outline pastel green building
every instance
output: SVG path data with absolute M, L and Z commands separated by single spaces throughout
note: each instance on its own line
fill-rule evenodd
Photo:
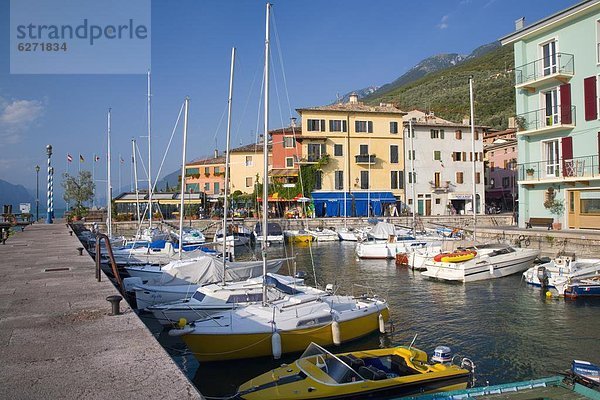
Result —
M 600 229 L 600 131 L 598 89 L 600 66 L 600 0 L 588 0 L 576 4 L 569 8 L 530 25 L 525 25 L 523 19 L 516 20 L 516 31 L 502 38 L 501 44 L 514 46 L 516 105 L 516 116 L 518 148 L 519 226 L 524 228 L 531 218 L 553 218 L 565 228 L 579 228 Z

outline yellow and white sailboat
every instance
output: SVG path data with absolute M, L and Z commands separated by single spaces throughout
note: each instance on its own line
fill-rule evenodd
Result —
M 278 301 L 268 302 L 266 295 L 266 284 L 263 284 L 263 302 L 217 313 L 207 318 L 195 321 L 190 324 L 181 323 L 180 328 L 171 330 L 170 335 L 181 336 L 192 353 L 201 361 L 215 361 L 268 356 L 280 357 L 282 353 L 298 352 L 303 350 L 312 342 L 325 346 L 335 344 L 339 344 L 361 337 L 378 330 L 384 332 L 386 323 L 389 318 L 389 310 L 385 300 L 377 298 L 334 295 L 332 290 L 318 294 L 301 292 Z M 265 78 L 264 159 L 264 176 L 268 178 L 267 151 L 268 126 L 269 40 L 269 19 L 271 5 L 267 3 L 265 53 Z M 262 254 L 265 268 L 267 261 L 267 228 L 263 232 Z M 263 210 L 268 209 L 268 181 L 266 178 L 263 187 Z M 267 213 L 263 212 L 262 226 L 268 227 Z

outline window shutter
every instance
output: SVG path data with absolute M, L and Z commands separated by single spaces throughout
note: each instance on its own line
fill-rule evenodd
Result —
M 321 157 L 323 157 L 326 153 L 326 146 L 325 144 L 321 144 Z
M 323 118 L 321 121 L 320 119 L 320 130 L 324 132 L 326 130 L 325 121 Z
M 368 127 L 368 133 L 372 133 L 373 131 L 373 123 L 372 121 L 368 121 L 367 123 Z
M 571 97 L 570 84 L 564 84 L 560 86 L 560 96 L 561 108 L 560 112 L 562 124 L 572 124 L 571 107 Z
M 453 152 L 452 155 L 452 161 L 456 161 L 456 152 Z
M 355 132 L 359 132 L 359 121 L 355 121 Z
M 404 171 L 399 171 L 398 174 L 398 189 L 403 189 L 404 187 Z
M 443 139 L 444 139 L 444 131 L 442 128 L 440 131 L 440 138 Z
M 584 79 L 584 94 L 585 116 L 585 121 L 593 120 L 597 119 L 598 114 L 597 109 L 597 101 L 596 76 L 592 76 Z M 561 93 L 561 101 L 562 99 L 562 91 Z
M 565 137 L 561 139 L 562 154 L 563 176 L 573 176 L 573 156 L 572 141 L 572 137 Z
M 462 152 L 462 157 L 461 161 L 466 162 L 467 158 L 466 160 L 466 152 Z
M 348 121 L 344 120 L 342 122 L 342 130 L 343 132 L 347 132 L 347 122 Z

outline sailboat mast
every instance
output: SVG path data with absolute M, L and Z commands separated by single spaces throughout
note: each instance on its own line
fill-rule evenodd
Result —
M 113 237 L 112 236 L 112 197 L 111 174 L 111 108 L 108 109 L 107 124 L 107 230 L 109 238 Z
M 413 201 L 412 208 L 412 224 L 413 236 L 416 235 L 416 206 L 417 206 L 415 190 L 415 180 L 414 155 L 414 134 L 412 124 L 412 119 L 409 119 L 409 132 L 408 132 L 410 143 L 410 150 L 411 170 L 411 181 L 412 203 Z
M 473 78 L 472 75 L 469 79 L 470 107 L 471 131 L 472 158 L 472 198 L 473 220 L 473 240 L 476 241 L 476 224 L 477 220 L 476 213 L 476 168 L 475 145 L 475 138 L 474 115 L 474 110 L 473 87 Z
M 267 270 L 267 248 L 268 228 L 267 224 L 268 204 L 268 129 L 269 107 L 269 64 L 270 18 L 270 12 L 271 4 L 267 2 L 266 9 L 266 23 L 265 46 L 265 55 L 264 80 L 265 84 L 264 91 L 264 124 L 263 147 L 264 164 L 263 179 L 263 198 L 262 203 L 263 207 L 262 224 L 263 241 L 262 244 L 263 274 L 263 305 L 267 304 L 267 294 L 265 281 Z
M 140 223 L 140 209 L 139 198 L 138 181 L 137 170 L 136 147 L 136 141 L 133 137 L 132 140 L 132 155 L 134 175 L 134 186 L 136 202 L 136 218 L 138 222 L 138 226 Z
M 232 102 L 233 88 L 235 53 L 236 49 L 233 46 L 231 53 L 230 80 L 229 84 L 228 105 L 227 133 L 226 136 L 226 152 L 225 171 L 224 194 L 224 204 L 223 227 L 223 271 L 222 284 L 225 285 L 226 277 L 225 270 L 226 272 L 226 263 L 227 259 L 226 255 L 227 247 L 227 224 L 228 206 L 229 184 L 230 145 L 231 125 Z
M 152 227 L 152 197 L 153 187 L 152 183 L 151 152 L 151 74 L 149 69 L 147 75 L 147 126 L 148 130 L 147 134 L 148 146 L 148 204 L 149 216 L 148 220 L 150 230 Z
M 189 101 L 189 97 L 185 98 L 184 116 L 183 139 L 182 161 L 181 178 L 180 204 L 179 227 L 179 238 L 178 245 L 179 255 L 179 259 L 181 259 L 183 250 L 183 231 L 184 209 L 184 202 L 186 186 L 185 184 L 186 154 L 187 139 L 188 121 Z

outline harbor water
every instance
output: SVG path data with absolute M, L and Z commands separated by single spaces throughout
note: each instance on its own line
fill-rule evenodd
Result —
M 349 242 L 329 242 L 300 247 L 274 245 L 269 248 L 269 257 L 296 256 L 296 269 L 308 272 L 307 282 L 313 285 L 313 269 L 319 285 L 333 283 L 341 294 L 364 293 L 367 287 L 388 300 L 395 332 L 384 335 L 377 333 L 331 350 L 337 352 L 409 344 L 415 339 L 414 346 L 431 354 L 437 345 L 450 346 L 454 353 L 471 358 L 476 364 L 477 385 L 495 384 L 554 375 L 569 368 L 572 359 L 581 359 L 600 364 L 600 300 L 566 300 L 545 296 L 540 289 L 526 285 L 519 274 L 503 278 L 465 284 L 439 282 L 426 279 L 419 272 L 396 266 L 394 260 L 357 260 L 354 251 L 354 244 Z M 199 364 L 180 339 L 172 337 L 147 315 L 141 315 L 163 345 L 203 394 L 207 396 L 226 396 L 234 394 L 238 385 L 285 362 L 292 362 L 300 354 L 286 355 L 279 361 L 266 358 Z M 253 253 L 246 251 L 240 258 L 250 259 Z M 285 265 L 280 272 L 284 274 L 292 274 Z

